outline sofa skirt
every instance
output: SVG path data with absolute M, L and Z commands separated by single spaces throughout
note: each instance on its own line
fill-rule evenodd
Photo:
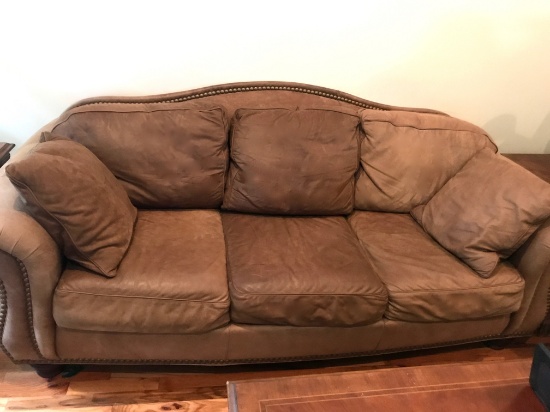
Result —
M 384 319 L 368 326 L 341 328 L 316 327 L 264 326 L 234 324 L 202 334 L 146 334 L 85 331 L 62 328 L 57 329 L 57 350 L 59 363 L 102 364 L 122 363 L 127 364 L 169 364 L 214 365 L 277 362 L 345 358 L 451 345 L 497 338 L 509 321 L 509 315 L 487 319 L 442 323 L 414 323 L 394 321 Z

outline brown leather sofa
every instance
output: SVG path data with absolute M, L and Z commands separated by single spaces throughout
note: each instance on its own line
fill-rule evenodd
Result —
M 159 96 L 91 98 L 75 104 L 31 138 L 0 172 L 0 332 L 3 351 L 15 362 L 35 365 L 62 364 L 223 364 L 290 361 L 349 357 L 534 335 L 548 312 L 550 280 L 550 186 L 496 153 L 496 146 L 482 129 L 434 110 L 402 108 L 379 104 L 330 89 L 293 83 L 258 82 L 223 85 Z M 80 212 L 83 224 L 71 221 Z

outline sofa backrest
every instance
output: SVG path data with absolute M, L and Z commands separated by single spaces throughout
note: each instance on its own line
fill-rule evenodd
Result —
M 477 153 L 486 146 L 496 152 L 496 147 L 484 130 L 472 124 L 452 117 L 435 114 L 396 110 L 383 111 L 364 109 L 361 114 L 365 138 L 362 143 L 361 166 L 356 185 L 355 208 L 365 210 L 391 212 L 409 212 L 415 207 L 426 202 Z
M 143 208 L 218 208 L 222 203 L 228 155 L 227 144 L 228 123 L 223 108 L 217 107 L 195 109 L 184 107 L 180 104 L 153 103 L 149 104 L 126 104 L 122 105 L 106 104 L 91 105 L 66 113 L 52 131 L 52 136 L 67 137 L 82 144 L 92 151 L 113 173 L 120 180 L 134 205 Z
M 355 175 L 359 166 L 359 150 L 362 137 L 358 116 L 338 109 L 278 109 L 238 109 L 234 115 L 230 141 L 230 165 L 223 205 L 224 209 L 242 212 L 287 215 L 339 215 L 352 213 L 354 203 Z
M 184 107 L 192 108 L 201 107 L 224 107 L 229 119 L 238 108 L 272 108 L 289 107 L 312 108 L 336 108 L 347 109 L 355 111 L 366 108 L 381 110 L 398 110 L 413 111 L 421 113 L 432 113 L 445 114 L 436 110 L 415 108 L 405 108 L 378 103 L 335 90 L 317 86 L 288 82 L 263 82 L 247 82 L 218 85 L 174 93 L 157 95 L 128 97 L 120 96 L 108 96 L 96 97 L 82 100 L 69 107 L 65 113 L 83 110 L 87 110 L 89 106 L 101 104 L 112 104 L 112 108 L 135 104 L 164 103 L 172 104 L 179 103 Z
M 288 214 L 346 214 L 354 208 L 384 210 L 386 199 L 379 205 L 365 200 L 365 188 L 369 189 L 368 167 L 363 158 L 369 144 L 363 131 L 366 127 L 364 113 L 361 127 L 361 111 L 377 113 L 392 112 L 451 119 L 443 113 L 426 109 L 401 108 L 373 102 L 334 90 L 295 83 L 271 82 L 253 82 L 215 86 L 172 94 L 136 97 L 102 97 L 84 100 L 70 107 L 53 126 L 52 133 L 70 138 L 85 145 L 101 159 L 122 183 L 134 204 L 142 208 L 220 208 L 246 212 Z M 338 136 L 332 131 L 325 135 L 317 133 L 317 140 L 303 137 L 293 140 L 291 135 L 279 134 L 244 136 L 239 126 L 245 109 L 256 110 L 277 109 L 294 119 L 322 112 L 323 116 L 313 116 L 322 130 L 330 129 L 329 125 L 346 124 L 347 131 Z M 247 159 L 265 156 L 260 163 L 245 162 L 247 173 L 237 172 L 242 165 L 243 148 L 251 152 L 243 154 Z M 443 149 L 446 158 L 454 150 L 462 151 L 461 145 L 451 144 Z M 488 137 L 480 135 L 474 149 L 491 144 Z M 272 140 L 267 146 L 261 147 L 262 139 Z M 387 211 L 397 211 L 390 200 Z M 416 167 L 413 162 L 406 165 L 411 171 Z M 413 201 L 407 206 L 398 210 L 416 206 Z M 322 171 L 320 177 L 308 178 Z M 306 151 L 313 151 L 308 160 Z M 470 157 L 470 147 L 464 157 Z M 457 172 L 451 167 L 451 175 Z

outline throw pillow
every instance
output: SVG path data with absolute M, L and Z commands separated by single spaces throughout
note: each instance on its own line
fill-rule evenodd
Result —
M 520 166 L 488 149 L 484 149 L 475 156 L 454 176 L 443 187 L 427 204 L 416 207 L 411 211 L 412 215 L 435 240 L 466 263 L 483 277 L 489 277 L 499 262 L 499 258 L 507 258 L 523 244 L 526 240 L 550 215 L 550 185 Z
M 52 141 L 41 143 L 25 158 L 6 167 L 6 174 L 25 200 L 30 214 L 43 226 L 62 249 L 66 257 L 93 271 L 109 277 L 115 276 L 117 267 L 124 256 L 129 246 L 137 213 L 136 209 L 131 203 L 124 189 L 104 164 L 99 161 L 92 152 L 80 144 L 69 140 L 57 139 Z

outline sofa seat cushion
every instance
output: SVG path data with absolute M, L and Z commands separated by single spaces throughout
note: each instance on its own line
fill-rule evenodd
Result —
M 90 275 L 84 267 L 69 265 L 62 275 L 54 296 L 54 319 L 59 326 L 72 329 L 113 332 L 170 333 L 191 333 L 204 332 L 227 324 L 229 320 L 229 300 L 227 286 L 225 247 L 220 216 L 217 211 L 139 211 L 134 236 L 127 253 L 120 265 L 116 277 L 110 279 Z
M 356 212 L 349 217 L 349 221 L 380 278 L 387 288 L 389 295 L 389 306 L 385 315 L 388 319 L 416 322 L 434 322 L 486 318 L 509 314 L 519 309 L 524 289 L 524 280 L 516 269 L 508 263 L 500 263 L 493 277 L 488 279 L 481 278 L 469 267 L 443 248 L 420 227 L 409 214 L 402 214 L 371 212 Z
M 363 253 L 355 236 L 344 217 L 284 217 L 247 215 L 224 213 L 222 217 L 227 247 L 229 286 L 231 298 L 231 318 L 236 323 L 306 326 L 347 326 L 371 324 L 382 318 L 387 303 L 387 292 Z

